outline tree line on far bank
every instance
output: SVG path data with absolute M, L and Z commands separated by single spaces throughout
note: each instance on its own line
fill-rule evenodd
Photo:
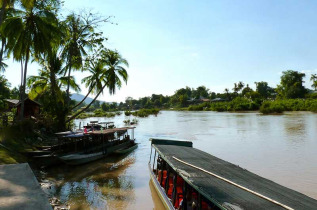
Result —
M 317 85 L 317 74 L 312 74 L 310 78 L 312 82 L 312 86 L 313 90 L 305 88 L 303 79 L 306 75 L 300 72 L 292 70 L 287 70 L 282 73 L 280 83 L 275 87 L 270 87 L 266 81 L 255 82 L 256 89 L 254 91 L 249 85 L 242 82 L 241 81 L 233 84 L 233 89 L 227 88 L 221 93 L 214 93 L 204 86 L 200 86 L 196 88 L 187 87 L 176 90 L 174 94 L 170 96 L 165 96 L 161 94 L 153 94 L 149 97 L 143 97 L 138 99 L 134 99 L 131 97 L 127 97 L 125 101 L 118 104 L 116 103 L 104 103 L 100 104 L 100 108 L 104 111 L 126 110 L 159 108 L 160 109 L 174 109 L 196 111 L 202 110 L 223 111 L 244 111 L 259 110 L 264 113 L 279 113 L 283 111 L 317 111 L 317 92 L 315 92 Z M 212 100 L 214 99 L 222 99 L 220 100 Z

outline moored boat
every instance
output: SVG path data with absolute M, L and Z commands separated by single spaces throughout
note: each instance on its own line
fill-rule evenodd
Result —
M 180 141 L 160 139 L 151 139 L 151 154 L 149 163 L 149 167 L 151 179 L 163 203 L 167 209 L 228 209 L 232 210 L 243 209 L 314 209 L 317 205 L 317 201 L 307 196 L 266 179 L 248 171 L 236 165 L 230 163 L 197 149 L 192 147 L 192 142 L 188 141 Z
M 128 147 L 134 140 L 134 127 L 126 127 L 122 128 L 116 128 L 98 131 L 93 131 L 86 134 L 85 135 L 90 137 L 88 142 L 84 146 L 84 151 L 76 151 L 72 153 L 60 156 L 59 155 L 59 159 L 65 163 L 71 165 L 78 165 L 83 164 L 100 159 L 109 155 L 120 149 Z M 132 130 L 132 139 L 128 134 L 128 130 Z

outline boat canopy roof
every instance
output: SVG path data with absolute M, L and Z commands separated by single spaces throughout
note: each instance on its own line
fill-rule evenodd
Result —
M 124 132 L 130 129 L 134 129 L 136 127 L 124 127 L 120 128 L 116 128 L 101 130 L 88 132 L 87 134 L 84 135 L 100 135 L 111 134 L 117 132 Z
M 115 122 L 100 122 L 97 124 L 104 124 L 108 125 L 109 124 L 113 124 Z
M 153 147 L 168 164 L 191 186 L 210 201 L 225 209 L 314 209 L 317 205 L 317 200 L 311 198 L 307 196 L 252 173 L 247 170 L 216 157 L 200 150 L 193 148 L 188 141 L 179 141 L 163 139 L 150 139 Z M 258 196 L 259 194 L 265 197 Z

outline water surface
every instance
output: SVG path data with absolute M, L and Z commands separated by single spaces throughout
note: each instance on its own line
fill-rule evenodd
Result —
M 160 137 L 184 139 L 193 141 L 194 147 L 238 165 L 266 178 L 317 199 L 317 115 L 309 112 L 288 112 L 282 115 L 262 115 L 256 112 L 242 113 L 193 112 L 162 111 L 157 117 L 139 118 L 139 122 L 135 131 L 135 136 L 139 145 L 138 149 L 127 155 L 119 157 L 111 157 L 81 166 L 74 167 L 62 166 L 44 171 L 44 177 L 56 183 L 49 192 L 74 209 L 159 209 L 163 207 L 151 183 L 147 167 L 150 151 L 149 137 Z M 124 126 L 123 121 L 126 117 L 122 115 L 111 118 L 91 118 L 83 120 L 77 120 L 76 124 L 89 122 L 90 120 L 109 121 L 114 121 L 117 127 Z

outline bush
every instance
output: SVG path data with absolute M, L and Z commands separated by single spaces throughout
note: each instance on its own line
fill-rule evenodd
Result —
M 151 108 L 153 109 L 141 109 L 137 111 L 133 112 L 130 113 L 134 116 L 142 117 L 146 117 L 150 115 L 156 115 L 158 114 L 160 110 L 156 108 Z
M 260 108 L 260 112 L 264 114 L 278 113 L 282 113 L 284 110 L 286 108 L 279 103 L 277 103 L 273 101 L 266 101 L 264 102 L 263 102 Z
M 260 112 L 265 113 L 263 114 L 276 113 L 281 113 L 284 111 L 310 111 L 317 112 L 317 99 L 285 99 L 285 100 L 265 101 L 260 108 Z

